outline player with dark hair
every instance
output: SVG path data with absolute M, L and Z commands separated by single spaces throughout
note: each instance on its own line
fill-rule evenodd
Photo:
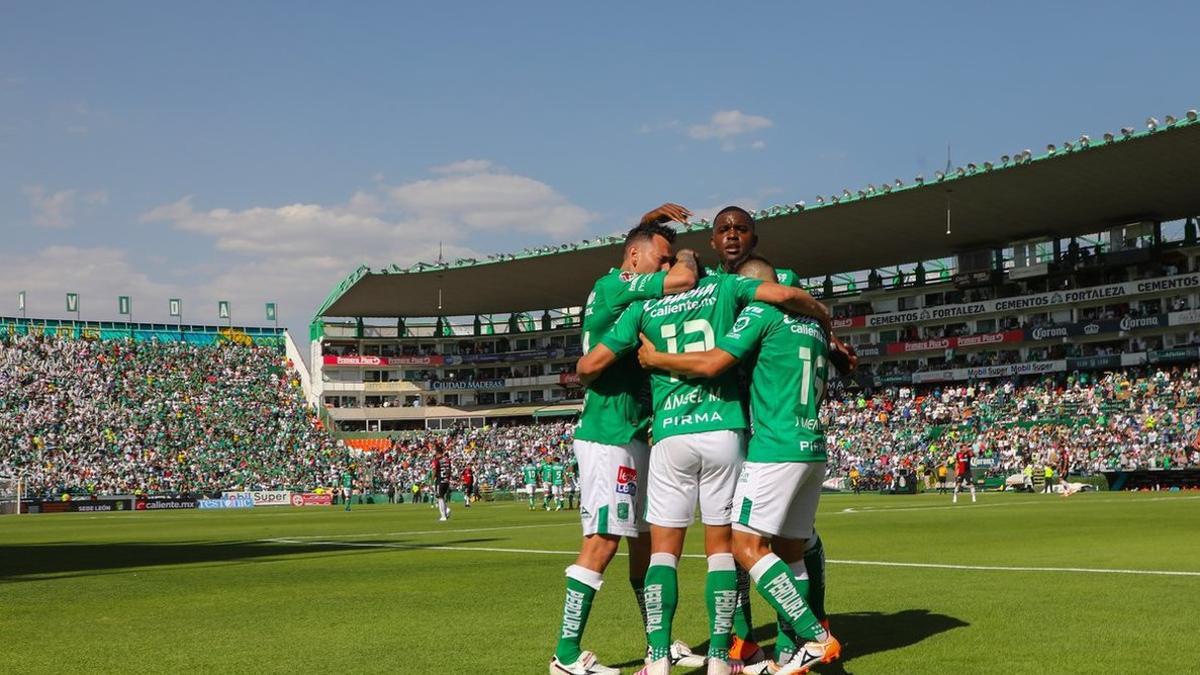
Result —
M 643 366 L 671 373 L 680 378 L 721 378 L 742 360 L 748 362 L 751 375 L 750 410 L 755 426 L 734 498 L 733 554 L 754 580 L 762 596 L 778 611 L 782 635 L 796 648 L 781 661 L 778 672 L 788 674 L 807 672 L 814 665 L 836 659 L 841 647 L 807 603 L 809 581 L 804 562 L 807 541 L 814 537 L 813 525 L 826 463 L 824 431 L 818 414 L 828 373 L 829 333 L 826 325 L 757 301 L 745 307 L 730 328 L 707 350 L 687 353 L 676 350 L 662 351 L 653 339 L 643 335 L 639 357 Z M 737 274 L 759 279 L 774 279 L 776 270 L 764 261 L 751 259 L 742 263 Z M 765 661 L 748 672 L 773 672 Z
M 468 464 L 464 469 L 461 478 L 465 507 L 470 509 L 472 499 L 475 494 L 475 479 L 473 467 Z
M 440 516 L 438 521 L 447 521 L 451 515 L 451 509 L 449 505 L 450 493 L 450 484 L 452 473 L 451 463 L 445 453 L 444 448 L 439 447 L 436 451 L 432 466 L 432 475 L 435 485 L 435 494 L 437 506 Z
M 750 212 L 737 206 L 726 206 L 714 216 L 710 245 L 720 260 L 713 273 L 738 273 L 740 267 L 756 256 L 756 248 L 759 241 L 756 229 L 756 221 Z M 754 663 L 765 659 L 765 655 L 754 641 L 752 636 L 753 624 L 749 594 L 750 580 L 747 571 L 738 567 L 739 608 L 735 620 L 736 635 L 730 655 L 747 663 Z M 824 554 L 823 543 L 819 535 L 815 533 L 808 541 L 808 549 L 804 554 L 803 561 L 787 561 L 797 566 L 804 564 L 812 579 L 810 600 L 819 618 L 827 623 L 823 600 L 825 593 Z M 831 336 L 832 347 L 828 356 L 830 363 L 843 373 L 851 371 L 850 361 L 857 358 L 854 349 L 835 336 Z M 773 268 L 775 280 L 782 285 L 800 287 L 800 278 L 795 271 L 784 268 Z M 794 647 L 784 637 L 776 641 L 777 659 L 781 650 L 785 654 Z
M 625 537 L 629 551 L 629 578 L 645 623 L 644 581 L 649 559 L 649 538 L 640 517 L 639 495 L 644 493 L 649 450 L 646 440 L 650 412 L 641 395 L 647 379 L 632 353 L 591 384 L 586 393 L 583 408 L 574 438 L 574 450 L 579 467 L 580 509 L 583 537 L 580 554 L 566 572 L 566 596 L 558 643 L 548 669 L 551 675 L 616 675 L 620 671 L 598 664 L 595 654 L 580 647 L 595 592 L 600 588 L 605 570 L 617 553 L 621 537 Z M 633 303 L 693 288 L 699 275 L 693 251 L 672 252 L 675 230 L 664 224 L 669 221 L 685 222 L 690 213 L 678 205 L 666 204 L 644 215 L 642 221 L 625 236 L 621 265 L 598 279 L 586 301 L 583 323 L 583 347 L 585 352 L 605 336 L 622 312 Z
M 976 502 L 976 491 L 971 469 L 971 464 L 972 454 L 969 446 L 963 444 L 955 454 L 955 484 L 953 492 L 952 503 L 957 503 L 958 495 L 965 485 L 969 487 L 972 503 Z

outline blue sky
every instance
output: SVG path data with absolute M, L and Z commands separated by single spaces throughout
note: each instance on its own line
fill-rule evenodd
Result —
M 639 213 L 667 199 L 706 213 L 729 202 L 756 208 L 934 171 L 943 166 L 948 143 L 958 165 L 1130 126 L 1200 106 L 1198 4 L 976 3 L 411 3 L 6 3 L 0 39 L 0 314 L 15 313 L 17 290 L 28 290 L 30 315 L 64 316 L 63 293 L 80 292 L 85 319 L 115 318 L 117 295 L 133 295 L 138 320 L 166 320 L 167 297 L 183 297 L 187 321 L 215 321 L 217 298 L 232 299 L 237 322 L 261 323 L 263 301 L 277 301 L 283 323 L 300 329 L 334 284 L 357 266 L 434 260 L 440 238 L 449 257 L 517 250 L 534 243 L 570 241 L 626 229 Z

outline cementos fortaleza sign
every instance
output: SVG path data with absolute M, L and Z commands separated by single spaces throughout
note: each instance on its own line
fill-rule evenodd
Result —
M 1165 292 L 1200 290 L 1200 273 L 1186 274 L 1084 288 L 1063 290 L 1039 294 L 917 309 L 874 314 L 833 320 L 833 328 L 873 328 L 904 325 L 926 322 L 966 319 L 985 314 L 1012 314 L 1029 310 L 1037 310 L 1066 305 L 1124 299 L 1136 296 Z

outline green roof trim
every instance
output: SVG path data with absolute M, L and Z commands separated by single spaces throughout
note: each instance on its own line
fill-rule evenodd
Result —
M 365 265 L 360 265 L 357 269 L 350 274 L 337 285 L 330 293 L 315 313 L 313 321 L 310 328 L 310 339 L 315 339 L 320 337 L 318 325 L 322 325 L 320 319 L 328 308 L 355 285 L 359 280 L 370 272 L 370 268 Z M 315 337 L 311 335 L 314 330 L 319 332 Z

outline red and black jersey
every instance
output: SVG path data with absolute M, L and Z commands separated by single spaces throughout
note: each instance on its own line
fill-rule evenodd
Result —
M 474 481 L 474 477 L 473 472 L 471 468 L 468 468 L 463 471 L 462 476 L 462 480 L 464 484 L 472 484 Z
M 955 456 L 956 463 L 955 474 L 961 476 L 968 474 L 970 470 L 971 458 L 972 454 L 968 451 L 962 450 L 957 452 Z
M 435 458 L 433 461 L 432 469 L 437 482 L 442 483 L 448 483 L 451 478 L 451 468 L 450 463 L 447 459 Z

